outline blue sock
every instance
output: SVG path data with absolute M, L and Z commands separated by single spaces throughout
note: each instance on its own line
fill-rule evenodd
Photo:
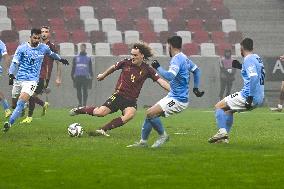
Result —
M 149 119 L 146 118 L 143 124 L 141 134 L 141 139 L 143 140 L 147 140 L 149 136 L 152 129 L 152 125 Z
M 227 133 L 229 133 L 231 129 L 233 122 L 233 114 L 225 114 L 226 123 L 226 127 Z
M 2 99 L 1 102 L 4 109 L 5 110 L 9 108 L 9 104 L 7 100 L 6 99 Z
M 9 121 L 11 125 L 14 124 L 15 120 L 22 114 L 22 110 L 24 109 L 25 101 L 21 99 L 19 99 L 17 103 L 17 105 L 11 116 Z
M 164 128 L 160 119 L 160 117 L 154 117 L 156 118 L 151 118 L 150 121 L 152 124 L 153 128 L 157 131 L 159 135 L 163 135 L 165 130 L 164 129 Z
M 226 117 L 224 110 L 222 109 L 216 109 L 215 114 L 217 125 L 219 129 L 224 128 L 226 128 L 226 119 L 225 115 Z

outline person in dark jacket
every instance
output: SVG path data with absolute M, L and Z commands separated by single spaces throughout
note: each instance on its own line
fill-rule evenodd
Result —
M 88 55 L 87 57 L 86 48 L 86 44 L 81 44 L 80 47 L 80 51 L 79 55 L 75 56 L 73 60 L 73 64 L 72 68 L 71 75 L 73 82 L 73 86 L 77 89 L 78 107 L 85 106 L 86 106 L 88 95 L 88 89 L 90 89 L 92 85 L 93 74 L 92 67 L 92 63 L 91 59 Z

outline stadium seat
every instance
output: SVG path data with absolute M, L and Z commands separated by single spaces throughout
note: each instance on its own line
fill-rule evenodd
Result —
M 216 13 L 216 15 L 220 20 L 224 19 L 228 19 L 232 18 L 230 16 L 230 10 L 226 7 L 220 7 L 216 8 L 215 15 Z
M 176 34 L 181 37 L 182 37 L 182 42 L 183 44 L 187 43 L 191 43 L 191 32 L 189 31 L 177 31 Z
M 193 8 L 190 6 L 186 7 L 183 7 L 181 11 L 181 14 L 182 18 L 187 19 L 185 20 L 192 19 L 199 19 L 199 17 L 198 10 Z
M 29 30 L 20 30 L 19 33 L 19 42 L 20 44 L 26 42 L 30 40 L 31 31 Z
M 190 6 L 195 9 L 208 9 L 209 7 L 208 1 L 206 0 L 192 0 L 192 2 Z
M 81 30 L 76 30 L 72 31 L 72 39 L 73 43 L 76 43 L 85 42 L 89 41 L 88 36 L 86 32 Z
M 121 31 L 108 31 L 107 34 L 107 42 L 111 44 L 116 43 L 122 43 L 122 35 Z
M 14 5 L 9 8 L 9 12 L 10 18 L 14 19 L 13 20 L 17 18 L 26 18 L 26 14 L 25 9 L 23 6 L 19 5 Z
M 212 43 L 201 43 L 200 46 L 201 56 L 210 56 L 208 57 L 212 56 L 216 56 L 215 53 L 215 45 Z
M 55 8 L 53 7 L 54 8 L 49 8 L 45 10 L 44 10 L 43 14 L 44 14 L 46 18 L 61 18 L 63 14 L 60 8 L 60 7 Z
M 122 31 L 129 30 L 133 30 L 135 25 L 135 20 L 128 18 L 127 19 L 117 20 L 117 30 Z
M 144 31 L 146 32 L 141 33 L 141 40 L 148 43 L 156 43 L 157 41 L 157 33 L 155 32 L 148 31 L 150 32 Z
M 22 1 L 23 5 L 26 10 L 32 8 L 34 8 L 38 6 L 38 0 L 24 0 L 26 1 Z
M 159 36 L 158 34 L 159 40 L 159 42 L 164 44 L 167 43 L 167 39 L 173 35 L 173 33 L 169 31 L 161 31 L 159 34 L 158 32 Z
M 83 29 L 84 25 L 83 21 L 81 20 L 79 19 L 81 18 L 76 17 L 72 17 L 74 18 L 71 18 L 67 20 L 66 20 L 65 24 L 66 23 L 65 25 L 67 30 L 71 30 L 70 31 L 78 29 Z
M 187 23 L 187 29 L 192 32 L 197 31 L 202 31 L 203 29 L 203 20 L 199 19 L 189 19 Z
M 228 40 L 231 44 L 240 43 L 243 37 L 242 34 L 242 32 L 238 31 L 232 31 L 228 33 Z
M 163 51 L 163 47 L 162 43 L 149 43 L 149 47 L 151 47 L 154 53 L 154 56 L 163 56 L 164 55 Z
M 142 18 L 148 18 L 148 12 L 146 8 L 140 8 L 138 9 L 130 9 L 129 12 L 129 17 L 133 19 Z
M 12 30 L 12 28 L 11 19 L 6 17 L 0 17 L 0 31 L 7 30 Z
M 110 44 L 108 43 L 96 43 L 95 46 L 95 55 L 100 56 L 106 56 L 111 55 L 110 52 Z
M 116 29 L 116 20 L 111 18 L 104 18 L 101 20 L 102 24 L 102 30 L 103 32 L 116 31 L 117 27 Z
M 92 6 L 81 6 L 79 7 L 80 19 L 83 20 L 89 18 L 94 18 L 94 10 Z
M 7 16 L 7 7 L 4 5 L 0 5 L 0 18 L 6 18 Z
M 74 56 L 75 54 L 74 48 L 74 44 L 72 43 L 62 42 L 64 43 L 59 43 L 59 47 L 60 55 L 63 56 Z
M 175 6 L 176 6 L 183 9 L 183 8 L 187 8 L 191 6 L 190 5 L 191 1 L 189 0 L 176 0 L 175 2 Z
M 45 18 L 40 17 L 38 18 L 34 17 L 36 18 L 31 19 L 31 27 L 34 28 L 40 28 L 41 26 L 45 26 L 49 24 L 48 20 Z
M 213 10 L 209 7 L 201 7 L 203 8 L 198 8 L 197 10 L 199 17 L 199 18 L 207 20 L 205 19 L 211 19 L 218 16 L 215 15 L 215 11 Z
M 163 17 L 163 12 L 161 7 L 148 7 L 148 18 L 151 20 L 158 19 L 162 19 Z
M 134 10 L 135 10 L 141 7 L 142 5 L 141 1 L 139 0 L 127 0 L 127 2 L 126 2 L 129 9 Z
M 25 17 L 22 18 L 18 17 L 16 18 L 14 18 L 13 21 L 13 25 L 14 27 L 17 31 L 22 30 L 26 30 L 31 28 L 30 23 L 30 21 Z
M 1 32 L 1 40 L 3 40 L 5 42 L 13 42 L 18 41 L 19 37 L 19 35 L 17 31 L 13 30 L 4 30 L 2 31 Z
M 94 31 L 98 31 L 100 30 L 99 26 L 99 22 L 98 19 L 94 18 L 86 18 L 88 19 L 84 19 L 84 30 L 87 32 Z
M 96 19 L 97 17 L 100 21 L 101 20 L 105 18 L 115 18 L 115 14 L 114 16 L 112 9 L 108 6 L 102 6 L 104 7 L 100 7 L 96 9 Z
M 180 8 L 178 7 L 169 6 L 164 8 L 165 18 L 170 21 L 176 21 L 180 20 Z
M 84 41 L 84 43 L 86 46 L 86 51 L 88 56 L 90 56 L 94 53 L 93 52 L 92 44 L 87 42 L 85 43 Z M 83 43 L 77 43 L 77 50 L 78 48 L 77 52 L 79 52 L 77 54 L 81 53 L 80 52 L 80 45 Z
M 232 45 L 229 43 L 224 43 L 226 42 L 222 43 L 215 44 L 216 54 L 220 56 L 224 56 L 224 51 L 228 49 L 231 50 L 232 50 Z
M 223 0 L 211 0 L 210 3 L 210 7 L 213 8 L 219 8 L 224 6 Z
M 193 41 L 197 43 L 205 43 L 209 41 L 209 36 L 207 31 L 195 31 L 193 35 Z
M 115 43 L 113 44 L 112 45 L 112 53 L 114 56 L 125 55 L 129 54 L 128 49 L 128 45 L 123 43 Z
M 76 8 L 72 6 L 65 6 L 62 8 L 63 10 L 64 19 L 68 20 L 74 17 L 78 17 L 78 14 Z
M 10 55 L 14 55 L 14 54 L 16 50 L 19 45 L 18 42 L 6 42 L 6 46 L 8 54 Z
M 121 6 L 120 7 L 116 7 L 112 9 L 115 15 L 115 19 L 118 21 L 119 19 L 119 21 L 124 20 L 128 20 L 129 16 L 128 11 L 128 7 L 124 6 L 119 5 Z
M 90 39 L 91 43 L 95 44 L 94 43 L 102 42 L 106 42 L 106 36 L 105 32 L 99 31 L 91 31 L 90 34 Z
M 211 18 L 206 20 L 205 20 L 204 24 L 206 32 L 207 31 L 221 31 L 221 24 L 219 19 L 215 18 Z
M 241 49 L 240 51 L 241 48 L 240 43 L 237 43 L 234 45 L 235 49 L 234 47 L 235 51 L 235 55 L 238 57 L 241 57 Z
M 153 24 L 154 30 L 155 32 L 168 31 L 168 21 L 165 19 L 155 19 L 153 20 Z
M 150 32 L 154 31 L 153 29 L 153 25 L 151 23 L 149 19 L 145 18 L 139 18 L 135 20 L 135 30 L 139 31 L 141 33 L 145 32 L 149 32 L 150 30 Z
M 49 26 L 53 27 L 51 28 L 56 28 L 57 30 L 62 29 L 62 31 L 65 27 L 65 23 L 63 18 L 51 18 L 53 19 L 49 19 Z
M 226 41 L 225 38 L 226 40 L 226 33 L 225 33 L 221 31 L 212 31 L 211 34 L 211 39 L 213 43 L 222 43 Z
M 127 30 L 129 31 L 125 31 L 125 43 L 127 44 L 131 44 L 139 41 L 139 32 L 134 30 Z
M 64 30 L 53 30 L 53 34 L 55 42 L 56 43 L 61 43 L 68 42 L 69 40 L 69 32 L 67 32 Z
M 188 56 L 194 55 L 198 55 L 200 54 L 199 51 L 199 45 L 196 43 L 185 43 L 184 45 L 183 43 L 182 49 L 183 53 L 187 55 Z
M 169 31 L 173 32 L 173 33 L 180 30 L 180 31 L 183 30 L 187 30 L 186 25 L 186 21 L 184 19 L 181 19 L 177 20 L 170 20 L 168 23 L 168 25 Z
M 229 33 L 229 32 L 233 31 L 237 31 L 236 20 L 232 19 L 223 19 L 222 22 L 222 28 L 223 32 Z

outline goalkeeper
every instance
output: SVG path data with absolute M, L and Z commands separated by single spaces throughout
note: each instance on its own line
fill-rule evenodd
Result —
M 175 113 L 179 113 L 187 108 L 189 101 L 189 88 L 190 72 L 193 72 L 194 84 L 193 93 L 198 97 L 203 97 L 204 92 L 199 91 L 198 87 L 199 87 L 200 70 L 192 61 L 188 59 L 186 55 L 181 52 L 182 42 L 182 38 L 179 36 L 171 36 L 167 42 L 169 46 L 169 54 L 172 58 L 170 62 L 169 70 L 167 71 L 161 67 L 157 60 L 152 61 L 152 67 L 156 69 L 160 75 L 170 82 L 170 90 L 167 96 L 162 99 L 155 104 L 147 110 L 146 117 L 144 123 L 142 127 L 142 132 L 140 141 L 126 147 L 147 147 L 147 140 L 153 127 L 158 133 L 159 137 L 151 147 L 155 148 L 160 146 L 166 142 L 169 138 L 160 119 L 160 116 L 164 116 L 167 117 Z

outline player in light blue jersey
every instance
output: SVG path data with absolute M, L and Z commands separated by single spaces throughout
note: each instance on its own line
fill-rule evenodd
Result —
M 18 47 L 13 58 L 9 71 L 9 84 L 13 85 L 12 94 L 12 98 L 18 97 L 17 105 L 12 114 L 8 122 L 5 121 L 3 131 L 7 132 L 11 126 L 20 115 L 24 107 L 25 103 L 29 101 L 29 98 L 33 95 L 37 85 L 39 79 L 39 75 L 44 56 L 46 54 L 55 59 L 60 61 L 65 65 L 69 64 L 67 60 L 62 58 L 57 54 L 51 51 L 47 45 L 40 43 L 41 31 L 40 29 L 32 29 L 31 32 L 30 41 L 23 44 Z M 16 79 L 14 76 L 17 71 Z M 13 82 L 14 78 L 17 81 Z
M 244 85 L 241 91 L 237 92 L 226 97 L 215 105 L 215 114 L 217 125 L 219 129 L 217 133 L 213 137 L 209 138 L 208 143 L 218 143 L 222 142 L 229 143 L 229 138 L 228 134 L 232 126 L 233 122 L 233 113 L 242 111 L 246 111 L 251 110 L 259 106 L 263 103 L 264 97 L 264 88 L 265 72 L 263 62 L 261 58 L 256 54 L 253 53 L 253 40 L 249 38 L 245 38 L 241 43 L 241 54 L 244 58 L 243 64 L 242 64 L 236 60 L 233 61 L 233 67 L 241 69 L 241 75 L 244 81 Z
M 199 91 L 199 86 L 200 70 L 186 55 L 181 52 L 182 42 L 182 38 L 179 36 L 172 36 L 167 41 L 169 48 L 169 53 L 172 58 L 170 62 L 169 70 L 168 71 L 161 67 L 157 60 L 152 61 L 152 67 L 156 69 L 160 75 L 166 79 L 170 84 L 170 89 L 168 95 L 159 101 L 154 105 L 147 110 L 146 114 L 146 118 L 142 127 L 142 132 L 140 141 L 126 147 L 146 147 L 148 138 L 153 127 L 158 133 L 159 137 L 151 147 L 155 148 L 159 147 L 167 141 L 169 137 L 164 128 L 160 119 L 160 115 L 161 116 L 167 117 L 175 113 L 178 113 L 182 111 L 187 108 L 189 101 L 189 87 L 190 73 L 193 73 L 194 83 L 193 93 L 198 97 L 203 96 L 204 92 Z
M 6 46 L 0 39 L 0 56 L 1 54 L 0 60 L 0 62 L 3 56 L 4 62 L 4 73 L 8 72 L 7 71 L 7 69 L 9 62 L 10 57 L 7 52 Z M 0 102 L 2 105 L 5 112 L 5 116 L 6 118 L 10 116 L 12 112 L 11 111 L 9 108 L 10 107 L 8 102 L 3 93 L 0 90 Z M 0 76 L 3 72 L 3 69 L 1 65 L 0 66 Z

